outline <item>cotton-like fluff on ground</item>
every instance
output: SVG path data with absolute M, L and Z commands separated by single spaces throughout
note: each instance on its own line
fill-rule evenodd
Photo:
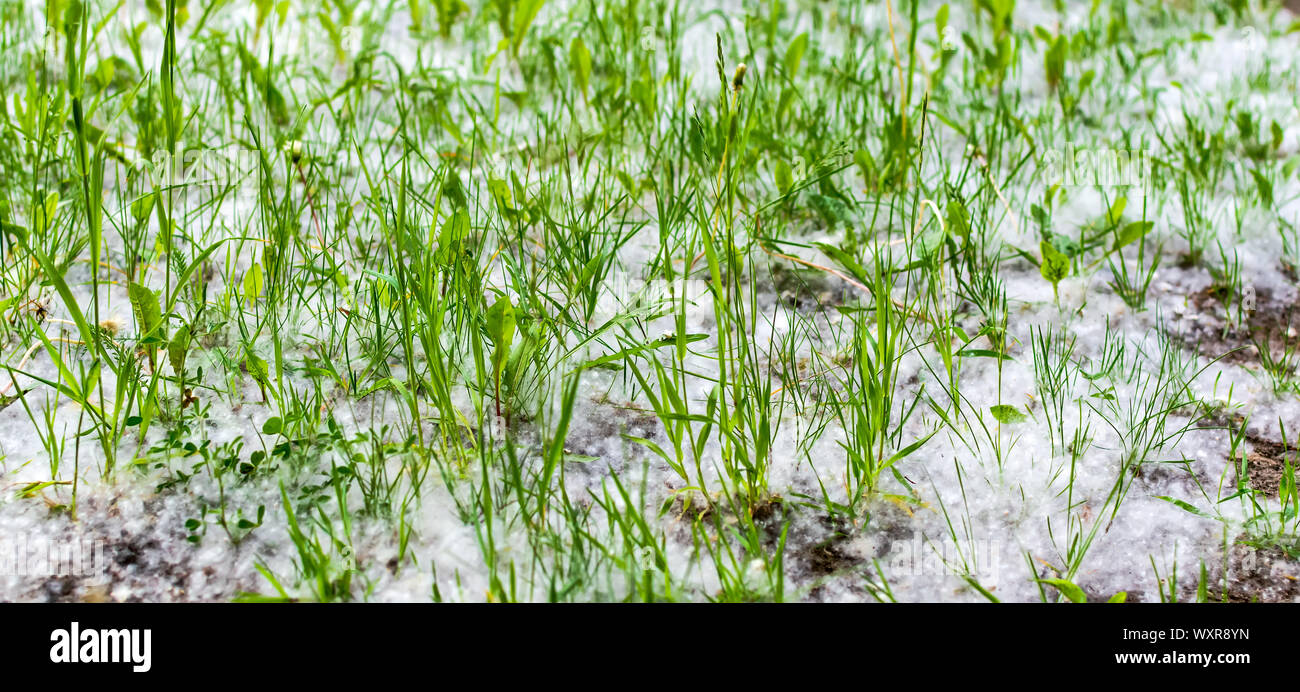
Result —
M 511 19 L 455 2 L 413 13 L 361 2 L 354 9 L 226 7 L 178 23 L 175 68 L 185 150 L 240 152 L 247 167 L 184 179 L 169 196 L 149 162 L 168 135 L 156 110 L 166 42 L 143 8 L 119 8 L 93 43 L 86 78 L 103 98 L 90 117 L 105 162 L 103 260 L 92 268 L 75 148 L 59 140 L 49 176 L 30 166 L 7 185 L 6 234 L 0 389 L 0 599 L 25 601 L 454 600 L 1172 601 L 1300 599 L 1295 476 L 1300 415 L 1298 43 L 1291 14 L 1267 5 L 1238 16 L 1196 9 L 1016 2 L 1010 14 L 928 2 L 911 11 L 843 2 L 775 10 L 722 1 L 621 10 L 578 3 L 518 3 Z M 62 85 L 67 65 L 38 59 L 46 16 L 6 16 L 5 32 L 28 47 L 0 73 L 20 104 L 40 93 L 25 71 Z M 32 154 L 21 111 L 6 112 L 6 166 Z M 101 418 L 124 399 L 150 405 L 124 412 L 106 449 Z M 155 292 L 164 322 L 149 315 L 131 285 Z M 30 189 L 52 205 L 38 230 Z M 29 249 L 35 239 L 54 251 L 47 267 Z M 84 379 L 102 352 L 101 376 Z

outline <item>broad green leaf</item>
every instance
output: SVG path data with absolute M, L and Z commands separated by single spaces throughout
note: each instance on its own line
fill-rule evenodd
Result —
M 1090 69 L 1085 71 L 1078 81 L 1076 89 L 1076 93 L 1081 94 L 1087 90 L 1096 78 L 1096 72 Z
M 783 159 L 778 159 L 775 164 L 775 182 L 779 192 L 783 195 L 787 195 L 793 186 L 793 176 L 791 168 Z
M 953 198 L 948 201 L 946 212 L 946 219 L 945 230 L 959 238 L 964 238 L 968 237 L 970 232 L 969 215 L 964 204 L 959 199 Z
M 515 326 L 515 314 L 513 305 L 507 297 L 502 296 L 488 308 L 486 315 L 486 322 L 489 336 L 495 346 L 502 348 L 509 349 L 513 341 Z
M 1123 213 L 1127 205 L 1127 197 L 1120 197 L 1112 204 L 1108 211 L 1106 217 L 1108 227 L 1117 227 L 1122 219 Z
M 415 31 L 419 31 L 422 29 L 424 12 L 418 0 L 410 0 L 409 7 L 409 12 L 411 19 L 412 26 Z
M 1066 57 L 1068 48 L 1068 44 L 1063 34 L 1057 37 L 1045 55 L 1044 64 L 1047 82 L 1050 89 L 1054 90 L 1059 87 L 1064 78 Z
M 796 76 L 801 66 L 809 41 L 807 32 L 800 34 L 794 38 L 788 48 L 783 61 L 783 65 L 787 76 L 792 80 Z
M 870 185 L 875 176 L 875 166 L 873 158 L 867 150 L 863 149 L 855 150 L 854 157 L 854 161 L 867 184 Z
M 1027 416 L 1016 407 L 1009 405 L 997 405 L 990 407 L 990 411 L 997 421 L 1004 424 L 1014 424 L 1026 420 Z
M 504 216 L 512 216 L 516 211 L 509 185 L 504 180 L 493 178 L 488 181 L 489 190 L 498 207 L 499 212 Z
M 161 325 L 161 308 L 157 294 L 139 283 L 131 282 L 128 286 L 128 294 L 135 317 L 139 334 L 143 337 L 151 334 Z
M 1040 248 L 1043 260 L 1040 266 L 1040 274 L 1055 287 L 1062 280 L 1068 276 L 1070 268 L 1069 259 L 1052 245 L 1045 241 L 1041 241 Z
M 131 216 L 135 217 L 136 224 L 139 224 L 148 218 L 153 212 L 153 193 L 148 193 L 135 200 L 135 202 L 131 202 Z
M 1083 603 L 1087 600 L 1086 595 L 1082 589 L 1068 580 L 1060 579 L 1040 579 L 1039 581 L 1053 586 L 1072 603 Z
M 499 388 L 501 374 L 509 355 L 514 336 L 516 324 L 514 307 L 506 296 L 502 296 L 487 310 L 486 317 L 488 333 L 494 347 L 492 355 L 494 378 Z
M 592 69 L 591 55 L 581 37 L 575 37 L 570 46 L 570 66 L 573 71 L 574 78 L 585 99 L 588 97 L 589 86 Z
M 245 302 L 251 307 L 262 293 L 264 289 L 264 276 L 262 267 L 260 263 L 254 263 L 250 269 L 246 272 L 242 281 L 242 289 Z
M 1150 221 L 1139 221 L 1130 223 L 1124 226 L 1122 230 L 1117 234 L 1113 250 L 1118 250 L 1141 239 L 1151 231 L 1154 227 L 1154 222 Z
M 510 39 L 511 53 L 517 57 L 524 36 L 544 4 L 546 0 L 520 0 L 513 9 L 514 13 L 513 31 Z
M 246 351 L 245 365 L 250 375 L 260 384 L 264 385 L 269 383 L 269 367 L 266 361 L 262 359 L 250 351 Z
M 454 214 L 445 221 L 439 233 L 437 249 L 434 260 L 443 267 L 449 267 L 454 264 L 460 253 L 464 242 L 468 235 L 469 229 L 469 217 L 463 209 L 458 208 Z
M 188 325 L 182 325 L 175 333 L 168 345 L 168 357 L 176 377 L 183 377 L 185 363 L 190 345 L 191 333 Z

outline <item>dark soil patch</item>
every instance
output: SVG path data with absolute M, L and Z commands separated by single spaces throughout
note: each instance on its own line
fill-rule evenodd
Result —
M 1252 440 L 1253 451 L 1246 456 L 1246 463 L 1248 479 L 1252 488 L 1269 496 L 1278 496 L 1280 489 L 1280 485 L 1285 473 L 1285 465 L 1288 460 L 1294 468 L 1300 461 L 1300 451 L 1293 447 L 1285 448 L 1282 444 L 1264 440 Z
M 1238 542 L 1230 551 L 1228 563 L 1228 580 L 1225 588 L 1221 567 L 1211 572 L 1207 579 L 1206 588 L 1207 600 L 1214 602 L 1226 601 L 1236 603 L 1287 603 L 1300 602 L 1300 562 L 1278 547 L 1259 548 Z M 1188 601 L 1196 599 L 1199 580 L 1199 576 L 1184 583 L 1181 598 Z
M 872 513 L 870 520 L 865 527 L 859 527 L 839 515 L 825 515 L 817 518 L 824 531 L 820 536 L 788 549 L 793 569 L 788 573 L 801 577 L 810 577 L 816 584 L 807 597 L 811 600 L 819 600 L 823 593 L 825 582 L 832 578 L 852 573 L 870 574 L 874 572 L 871 560 L 887 558 L 893 545 L 907 542 L 915 538 L 910 519 L 902 510 L 889 506 Z M 864 554 L 861 546 L 849 546 L 850 541 L 864 536 L 869 537 Z
M 777 263 L 772 265 L 771 280 L 776 296 L 782 303 L 804 314 L 822 311 L 832 307 L 844 304 L 854 290 L 848 282 L 827 272 L 797 265 L 789 266 Z
M 677 522 L 686 525 L 691 521 L 702 520 L 712 515 L 714 508 L 705 498 L 694 491 L 689 491 L 675 494 L 668 498 L 661 507 L 660 514 L 673 516 Z M 673 489 L 671 485 L 668 489 Z
M 767 500 L 755 506 L 752 510 L 752 517 L 756 525 L 763 531 L 765 545 L 770 548 L 774 548 L 779 541 L 783 529 L 787 521 L 789 509 L 782 498 L 774 495 Z
M 1294 283 L 1300 283 L 1300 277 L 1297 273 L 1297 267 L 1284 261 L 1284 262 L 1279 263 L 1279 268 L 1282 274 Z
M 821 576 L 828 576 L 849 568 L 856 562 L 853 558 L 845 553 L 840 546 L 841 541 L 833 538 L 810 546 L 804 553 L 812 573 Z
M 661 428 L 659 419 L 651 412 L 627 405 L 620 405 L 614 402 L 602 401 L 608 406 L 602 406 L 599 412 L 592 415 L 585 421 L 588 427 L 581 435 L 571 433 L 567 441 L 567 451 L 588 456 L 603 456 L 603 444 L 611 439 L 616 439 L 625 435 L 647 439 L 654 439 Z
M 1289 461 L 1294 469 L 1300 466 L 1300 447 L 1288 445 L 1247 432 L 1245 438 L 1247 480 L 1253 489 L 1272 497 L 1279 496 L 1281 482 L 1285 475 L 1285 464 Z M 1246 420 L 1239 412 L 1227 412 L 1219 410 L 1209 413 L 1196 422 L 1196 428 L 1203 430 L 1221 429 L 1231 436 L 1233 430 L 1239 430 Z M 1228 458 L 1229 463 L 1236 471 L 1240 472 L 1240 458 Z M 1286 425 L 1287 430 L 1298 429 L 1300 425 Z
M 1239 411 L 1210 410 L 1195 421 L 1195 427 L 1202 430 L 1213 429 L 1218 429 L 1229 433 L 1240 428 L 1246 419 Z
M 1246 464 L 1247 481 L 1252 489 L 1274 498 L 1279 495 L 1281 482 L 1285 475 L 1285 465 L 1288 460 L 1294 468 L 1300 466 L 1300 448 L 1289 446 L 1247 432 L 1245 438 L 1247 443 Z M 1239 425 L 1239 421 L 1227 421 L 1220 415 L 1218 420 L 1209 418 L 1202 422 L 1201 428 L 1222 427 L 1226 429 L 1228 424 Z M 1235 472 L 1240 472 L 1240 458 L 1228 458 Z
M 1189 296 L 1188 301 L 1194 319 L 1181 320 L 1182 329 L 1165 329 L 1171 339 L 1209 359 L 1221 358 L 1223 362 L 1244 365 L 1260 363 L 1260 348 L 1268 348 L 1274 357 L 1281 357 L 1288 345 L 1295 346 L 1300 328 L 1300 304 L 1291 297 L 1278 296 L 1269 288 L 1253 289 L 1253 301 L 1249 295 L 1239 298 L 1228 296 L 1222 288 L 1211 286 Z M 1233 324 L 1225 306 L 1242 304 L 1248 307 L 1253 303 L 1253 310 L 1243 311 L 1244 324 Z
M 797 559 L 804 563 L 811 574 L 821 577 L 837 574 L 850 568 L 857 564 L 859 560 L 847 552 L 844 545 L 850 538 L 849 528 L 842 519 L 823 515 L 818 521 L 830 532 L 826 538 L 809 544 L 803 547 L 796 553 Z

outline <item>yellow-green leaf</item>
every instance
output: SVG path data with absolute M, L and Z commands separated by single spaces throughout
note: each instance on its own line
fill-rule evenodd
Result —
M 779 192 L 783 195 L 787 195 L 793 186 L 793 176 L 791 168 L 784 160 L 778 159 L 775 164 L 775 181 Z
M 161 308 L 157 294 L 139 283 L 131 282 L 128 286 L 128 294 L 136 321 L 138 331 L 141 337 L 152 334 L 161 323 Z
M 242 289 L 244 298 L 247 304 L 251 307 L 262 293 L 264 288 L 264 275 L 262 267 L 259 263 L 254 263 L 244 277 L 242 283 Z
M 1014 424 L 1026 420 L 1027 416 L 1016 407 L 1008 405 L 998 405 L 990 408 L 990 411 L 997 421 L 1004 424 Z
M 587 98 L 592 68 L 591 55 L 581 37 L 575 37 L 570 46 L 570 65 L 573 70 L 575 80 L 585 99 Z
M 1060 579 L 1040 579 L 1039 581 L 1053 586 L 1072 603 L 1083 603 L 1087 600 L 1086 595 L 1082 589 L 1068 580 Z

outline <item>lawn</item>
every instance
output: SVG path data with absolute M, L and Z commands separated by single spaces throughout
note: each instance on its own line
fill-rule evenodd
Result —
M 1300 20 L 1276 1 L 974 0 L 961 2 L 429 0 L 3 0 L 0 32 L 0 601 L 1300 601 L 1300 290 Z

